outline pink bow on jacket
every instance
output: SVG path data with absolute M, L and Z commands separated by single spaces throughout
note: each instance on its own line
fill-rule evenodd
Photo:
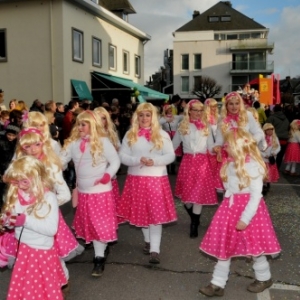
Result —
M 149 128 L 140 128 L 138 132 L 138 135 L 139 137 L 144 136 L 147 140 L 149 142 L 151 138 L 151 129 Z

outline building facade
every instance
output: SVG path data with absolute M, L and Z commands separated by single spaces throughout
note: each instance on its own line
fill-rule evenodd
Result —
M 52 99 L 60 102 L 67 103 L 72 99 L 103 97 L 103 93 L 110 98 L 108 91 L 97 93 L 97 88 L 93 87 L 94 73 L 100 73 L 124 78 L 141 85 L 144 81 L 144 45 L 151 37 L 128 23 L 128 13 L 134 13 L 133 8 L 129 5 L 119 9 L 115 6 L 111 12 L 108 8 L 107 1 L 76 0 L 70 1 L 61 0 L 27 1 L 10 1 L 0 0 L 0 86 L 5 92 L 5 103 L 14 98 L 25 101 L 28 105 L 37 98 L 44 102 Z M 126 4 L 127 1 L 120 1 Z
M 197 84 L 201 76 L 213 78 L 216 82 L 222 86 L 222 91 L 220 97 L 226 92 L 237 90 L 261 74 L 265 76 L 272 74 L 274 70 L 274 65 L 273 61 L 269 61 L 268 57 L 272 52 L 275 44 L 269 44 L 268 39 L 269 28 L 268 29 L 234 9 L 229 1 L 221 1 L 200 15 L 200 11 L 194 11 L 193 19 L 178 29 L 173 33 L 174 39 L 173 43 L 174 69 L 174 94 L 178 94 L 183 98 L 191 98 L 195 97 L 192 92 Z

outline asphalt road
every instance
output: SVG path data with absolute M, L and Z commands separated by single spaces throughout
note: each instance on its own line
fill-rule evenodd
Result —
M 67 264 L 70 274 L 70 293 L 67 299 L 72 300 L 177 300 L 181 299 L 194 300 L 209 299 L 198 292 L 199 287 L 209 283 L 215 263 L 213 259 L 200 252 L 198 248 L 201 240 L 207 229 L 217 206 L 204 208 L 202 212 L 200 229 L 198 239 L 189 239 L 189 218 L 179 201 L 175 199 L 178 215 L 178 222 L 163 227 L 163 232 L 160 257 L 161 261 L 160 265 L 153 266 L 148 263 L 148 256 L 142 253 L 143 243 L 143 237 L 140 229 L 124 224 L 119 227 L 118 234 L 118 242 L 110 246 L 110 251 L 103 276 L 97 279 L 91 277 L 93 250 L 86 250 L 83 254 Z M 260 294 L 253 294 L 246 291 L 246 287 L 254 280 L 251 261 L 241 258 L 232 261 L 230 274 L 224 297 L 220 298 L 226 300 L 293 300 L 300 299 L 300 275 L 299 271 L 300 247 L 299 229 L 300 221 L 300 177 L 292 177 L 281 174 L 279 182 L 272 185 L 269 193 L 266 197 L 266 202 L 272 218 L 282 249 L 281 257 L 274 259 L 270 259 L 271 270 L 274 283 L 271 288 Z M 5 269 L 0 271 L 0 300 L 5 300 L 11 272 L 12 271 Z M 61 207 L 69 225 L 72 223 L 73 213 L 70 202 Z M 121 190 L 124 183 L 125 175 L 120 175 L 118 178 Z M 175 176 L 170 174 L 170 181 L 173 188 L 175 184 Z

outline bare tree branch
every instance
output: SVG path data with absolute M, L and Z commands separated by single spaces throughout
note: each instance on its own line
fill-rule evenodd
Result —
M 206 76 L 199 76 L 199 77 L 195 79 L 195 83 L 194 90 L 191 92 L 195 95 L 201 100 L 204 100 L 208 98 L 212 98 L 217 95 L 219 95 L 222 89 L 222 86 L 217 84 L 216 80 Z

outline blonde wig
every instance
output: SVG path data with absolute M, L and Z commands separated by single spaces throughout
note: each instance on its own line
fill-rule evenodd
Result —
M 169 119 L 171 122 L 174 118 L 174 113 L 172 105 L 166 104 L 168 105 L 165 105 L 163 106 L 162 117 Z M 169 109 L 170 111 L 171 109 L 171 114 L 172 116 L 173 117 L 169 118 L 167 113 Z
M 156 107 L 154 106 L 150 103 L 145 102 L 138 105 L 132 117 L 132 125 L 129 131 L 128 132 L 127 137 L 129 146 L 130 146 L 134 145 L 137 141 L 138 137 L 139 126 L 138 117 L 139 113 L 146 111 L 146 112 L 150 112 L 152 117 L 151 120 L 151 141 L 154 145 L 154 147 L 152 148 L 158 149 L 162 149 L 163 145 L 163 140 L 162 136 L 160 132 L 161 127 L 158 121 L 158 116 Z
M 259 116 L 257 110 L 253 107 L 248 107 L 247 109 L 253 116 L 256 122 L 260 124 L 259 121 Z
M 91 153 L 93 160 L 93 166 L 97 165 L 100 161 L 99 160 L 102 155 L 103 151 L 103 147 L 102 143 L 100 139 L 102 137 L 106 137 L 106 133 L 99 115 L 89 110 L 85 110 L 79 114 L 76 118 L 76 122 L 73 127 L 69 138 L 65 140 L 64 144 L 63 149 L 66 149 L 69 144 L 74 141 L 81 139 L 79 129 L 79 124 L 84 122 L 88 124 L 90 129 L 90 134 L 89 136 L 91 148 Z
M 112 122 L 111 117 L 108 111 L 103 107 L 98 107 L 94 109 L 94 112 L 99 115 L 100 118 L 105 117 L 106 119 L 106 125 L 104 128 L 104 129 L 106 132 L 107 136 L 111 142 L 114 146 L 117 151 L 119 150 L 119 139 L 117 133 L 116 127 L 114 123 Z
M 58 170 L 62 170 L 62 167 L 60 159 L 51 146 L 49 147 L 41 131 L 33 127 L 23 129 L 19 134 L 19 137 L 16 148 L 16 157 L 19 158 L 27 155 L 24 149 L 26 146 L 30 146 L 37 143 L 41 143 L 43 144 L 42 149 L 42 157 L 39 159 L 46 165 L 47 169 L 52 169 L 51 167 L 52 165 L 56 165 L 58 169 Z
M 271 129 L 273 129 L 272 138 L 272 148 L 277 149 L 275 148 L 279 147 L 279 143 L 277 141 L 277 137 L 274 127 L 271 123 L 265 123 L 262 129 L 263 129 L 263 130 L 266 136 L 266 130 Z
M 204 106 L 199 100 L 193 99 L 194 100 L 190 100 L 188 104 L 185 106 L 183 119 L 182 120 L 179 125 L 178 130 L 182 135 L 186 135 L 189 134 L 190 121 L 190 117 L 189 113 L 191 109 L 199 109 L 204 110 Z M 200 120 L 203 123 L 204 127 L 203 131 L 204 135 L 208 136 L 208 126 L 206 117 L 205 113 L 203 113 Z
M 211 124 L 216 124 L 218 120 L 219 116 L 218 108 L 217 103 L 217 102 L 214 98 L 209 98 L 205 100 L 204 104 L 206 117 L 208 122 Z M 216 108 L 214 111 L 210 108 L 214 107 Z
M 53 186 L 54 184 L 51 177 L 50 178 L 44 164 L 37 159 L 31 156 L 25 156 L 13 161 L 11 164 L 10 164 L 3 177 L 4 181 L 8 184 L 8 188 L 6 196 L 6 200 L 5 205 L 3 211 L 12 211 L 15 204 L 18 199 L 18 187 L 16 183 L 21 180 L 29 180 L 31 189 L 30 194 L 35 200 L 35 202 L 27 207 L 27 214 L 33 214 L 36 218 L 41 219 L 46 217 L 50 213 L 51 207 L 44 199 L 44 195 L 45 191 L 49 190 L 53 190 Z M 47 213 L 43 215 L 39 215 L 38 211 L 44 204 L 48 205 L 49 209 Z
M 263 170 L 262 176 L 267 179 L 267 171 L 266 166 L 262 158 L 256 142 L 253 138 L 251 134 L 239 128 L 235 128 L 225 133 L 224 138 L 225 145 L 224 143 L 225 148 L 233 162 L 236 170 L 236 175 L 239 180 L 239 189 L 241 190 L 244 188 L 249 186 L 251 181 L 251 177 L 245 169 L 245 162 L 248 157 L 256 160 Z M 224 182 L 228 182 L 227 170 L 230 159 L 222 167 L 220 173 L 221 177 Z
M 299 131 L 300 124 L 300 120 L 296 119 L 294 120 L 290 123 L 289 137 L 291 137 L 289 138 L 294 137 L 292 136 L 296 133 L 295 132 Z
M 45 115 L 40 112 L 33 111 L 25 114 L 25 118 L 23 115 L 24 122 L 23 120 L 23 127 L 26 128 L 30 127 L 34 127 L 40 130 L 44 136 L 47 141 L 51 138 L 51 135 L 49 130 L 48 121 Z M 49 143 L 50 145 L 50 140 Z
M 224 120 L 228 115 L 227 105 L 230 100 L 238 100 L 240 104 L 240 109 L 238 115 L 239 115 L 237 123 L 238 127 L 243 127 L 247 124 L 248 120 L 247 111 L 245 107 L 244 102 L 242 98 L 238 92 L 232 92 L 228 94 L 227 94 L 224 102 L 221 109 L 221 115 L 222 123 L 221 128 L 223 135 L 228 129 L 230 124 L 228 122 L 224 122 Z

